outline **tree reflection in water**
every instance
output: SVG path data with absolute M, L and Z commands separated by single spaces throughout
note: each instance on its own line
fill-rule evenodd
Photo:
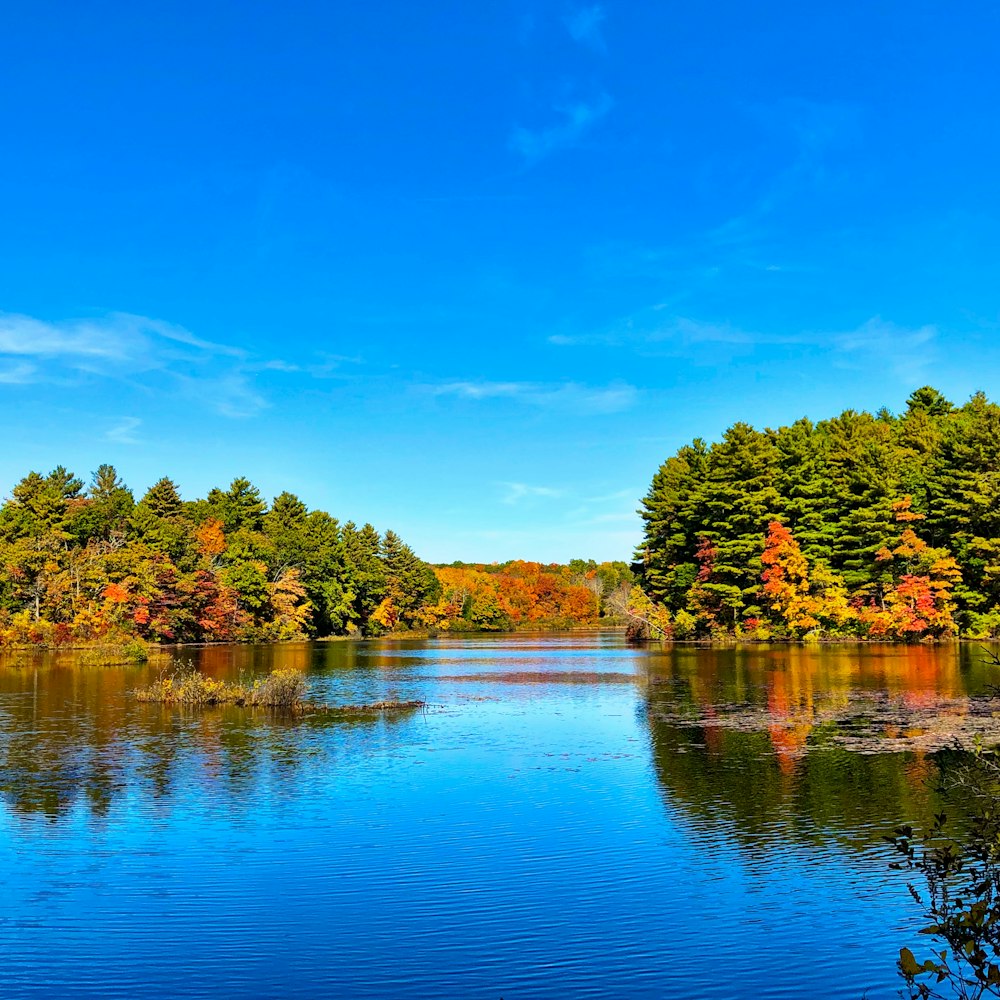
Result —
M 376 726 L 391 725 L 405 716 L 371 717 L 293 716 L 263 709 L 182 707 L 135 703 L 129 691 L 148 683 L 163 666 L 127 667 L 84 667 L 72 653 L 23 655 L 0 666 L 0 794 L 10 811 L 20 816 L 39 815 L 56 821 L 82 806 L 93 817 L 105 816 L 115 803 L 135 787 L 154 800 L 168 800 L 180 781 L 199 788 L 207 796 L 223 796 L 238 808 L 240 792 L 266 781 L 279 788 L 294 782 L 303 760 L 316 754 L 318 738 L 332 729 L 343 739 L 324 740 L 324 749 L 334 753 Z M 310 666 L 314 647 L 305 644 L 268 647 L 209 647 L 179 651 L 179 658 L 196 662 L 200 670 L 214 677 L 237 678 L 241 672 L 264 674 L 279 665 L 306 671 Z M 338 663 L 342 667 L 352 659 L 340 649 Z
M 835 840 L 858 847 L 877 845 L 901 820 L 925 822 L 935 810 L 935 748 L 998 728 L 990 710 L 977 697 L 993 679 L 975 648 L 955 646 L 891 647 L 859 646 L 706 648 L 666 647 L 649 658 L 645 703 L 656 771 L 668 805 L 708 836 L 730 836 L 756 853 L 795 843 L 819 846 Z

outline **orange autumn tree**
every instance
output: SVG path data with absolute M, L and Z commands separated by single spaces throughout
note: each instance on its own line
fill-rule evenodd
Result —
M 222 522 L 215 518 L 209 518 L 195 529 L 195 538 L 199 555 L 209 564 L 213 564 L 226 549 L 227 544 L 223 528 Z
M 780 618 L 781 622 L 792 634 L 800 634 L 816 627 L 821 623 L 815 615 L 817 603 L 810 593 L 809 569 L 806 557 L 790 531 L 778 521 L 771 521 L 769 527 L 761 560 L 764 567 L 762 594 L 763 599 Z
M 961 583 L 961 571 L 956 561 L 947 550 L 932 548 L 909 525 L 902 530 L 894 548 L 883 547 L 876 554 L 876 562 L 883 567 L 881 599 L 873 598 L 859 610 L 859 618 L 871 638 L 910 639 L 925 636 L 939 637 L 956 633 L 953 592 L 956 585 Z M 924 519 L 924 515 L 912 510 L 912 498 L 907 496 L 892 505 L 896 522 L 907 525 Z
M 301 580 L 301 572 L 296 568 L 290 568 L 283 571 L 278 579 L 268 584 L 269 600 L 269 613 L 263 625 L 263 634 L 270 640 L 279 640 L 301 638 L 306 635 L 312 608 Z

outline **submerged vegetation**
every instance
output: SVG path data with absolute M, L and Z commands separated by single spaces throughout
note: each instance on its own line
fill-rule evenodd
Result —
M 633 589 L 629 604 L 633 634 L 671 637 L 768 639 L 841 637 L 884 640 L 913 640 L 963 636 L 981 638 L 1000 636 L 1000 408 L 980 393 L 958 408 L 931 387 L 914 391 L 903 414 L 851 412 L 815 424 L 806 418 L 773 431 L 738 422 L 711 446 L 699 439 L 680 449 L 658 471 L 643 502 L 645 537 L 636 560 L 642 588 Z

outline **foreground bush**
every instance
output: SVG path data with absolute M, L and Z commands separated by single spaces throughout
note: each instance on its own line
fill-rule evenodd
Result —
M 940 792 L 960 814 L 959 824 L 950 824 L 944 811 L 936 815 L 931 829 L 918 833 L 910 826 L 900 826 L 889 839 L 902 859 L 892 866 L 914 878 L 907 887 L 929 922 L 920 932 L 928 936 L 930 945 L 919 959 L 909 948 L 902 948 L 897 966 L 912 1000 L 980 1000 L 1000 997 L 1000 748 L 987 749 L 977 743 L 970 751 L 958 746 L 937 756 L 941 775 Z M 988 661 L 1000 668 L 1000 657 L 987 650 Z M 1000 692 L 995 686 L 991 697 L 996 698 Z

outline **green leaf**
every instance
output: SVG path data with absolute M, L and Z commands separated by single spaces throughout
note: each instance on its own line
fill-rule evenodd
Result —
M 912 977 L 918 974 L 922 971 L 910 949 L 904 947 L 900 949 L 899 965 L 900 969 L 904 976 Z

